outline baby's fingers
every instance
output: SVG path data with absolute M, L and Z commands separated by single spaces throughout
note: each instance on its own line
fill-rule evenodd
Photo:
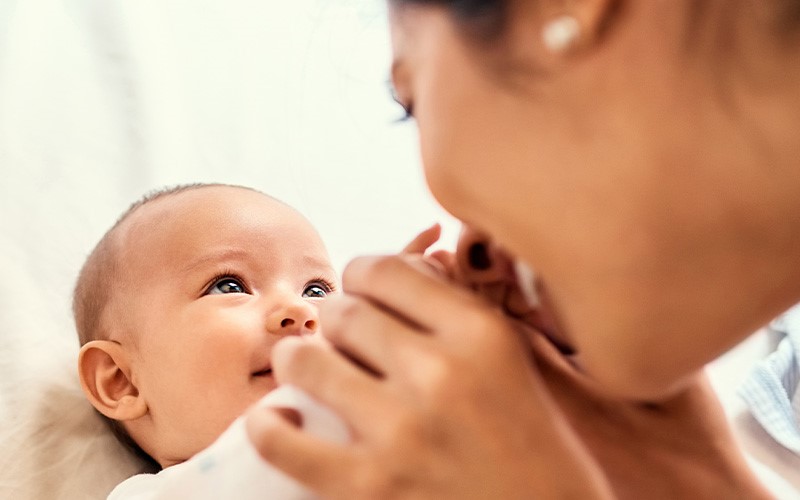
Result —
M 437 223 L 418 234 L 415 238 L 404 247 L 401 253 L 410 254 L 424 254 L 427 249 L 439 240 L 441 233 L 441 225 Z
M 461 274 L 461 278 L 467 285 L 477 286 L 495 283 L 509 283 L 514 281 L 514 275 L 511 257 L 493 242 L 489 236 L 466 225 L 462 229 L 457 246 L 456 255 L 456 261 Z

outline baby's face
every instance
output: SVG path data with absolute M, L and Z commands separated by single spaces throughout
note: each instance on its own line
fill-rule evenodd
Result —
M 319 329 L 317 305 L 335 289 L 336 277 L 323 244 L 313 227 L 296 211 L 259 193 L 231 187 L 206 187 L 169 196 L 144 206 L 132 216 L 121 236 L 123 285 L 119 299 L 114 301 L 112 312 L 132 351 L 132 380 L 147 402 L 152 428 L 145 436 L 132 436 L 163 465 L 182 462 L 209 445 L 240 413 L 276 386 L 270 367 L 270 353 L 275 343 L 286 335 L 310 335 Z

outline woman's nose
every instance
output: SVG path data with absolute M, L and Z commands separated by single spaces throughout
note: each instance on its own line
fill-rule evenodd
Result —
M 267 319 L 267 330 L 274 335 L 310 335 L 316 332 L 319 328 L 319 320 L 316 308 L 299 297 L 297 300 L 285 303 L 270 313 Z

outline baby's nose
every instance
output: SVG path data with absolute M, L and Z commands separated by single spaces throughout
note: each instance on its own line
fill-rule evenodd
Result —
M 267 325 L 268 331 L 276 335 L 310 335 L 316 332 L 319 327 L 319 320 L 317 311 L 315 307 L 300 298 L 299 300 L 283 306 L 272 312 L 268 318 Z

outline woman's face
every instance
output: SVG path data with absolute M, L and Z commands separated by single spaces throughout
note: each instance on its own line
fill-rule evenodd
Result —
M 536 11 L 538 2 L 511 2 L 515 10 L 505 33 L 497 42 L 472 41 L 445 7 L 397 3 L 390 11 L 394 60 L 392 75 L 398 99 L 411 108 L 419 128 L 423 161 L 429 186 L 440 203 L 457 217 L 488 234 L 539 271 L 566 335 L 581 348 L 619 335 L 643 339 L 628 346 L 646 357 L 648 337 L 636 334 L 646 328 L 656 336 L 682 341 L 689 332 L 712 329 L 740 338 L 787 304 L 774 296 L 767 306 L 752 307 L 749 292 L 758 273 L 777 274 L 775 269 L 762 269 L 765 250 L 755 243 L 775 233 L 776 207 L 764 207 L 764 197 L 776 189 L 774 180 L 766 180 L 747 127 L 737 122 L 736 113 L 748 110 L 733 84 L 728 88 L 720 69 L 704 62 L 702 50 L 690 55 L 685 49 L 686 15 L 684 1 L 631 6 L 613 19 L 604 35 L 590 34 L 590 42 L 567 54 L 550 54 L 541 44 L 542 19 Z M 687 356 L 681 370 L 703 365 L 706 352 Z M 724 341 L 709 348 L 722 351 Z

